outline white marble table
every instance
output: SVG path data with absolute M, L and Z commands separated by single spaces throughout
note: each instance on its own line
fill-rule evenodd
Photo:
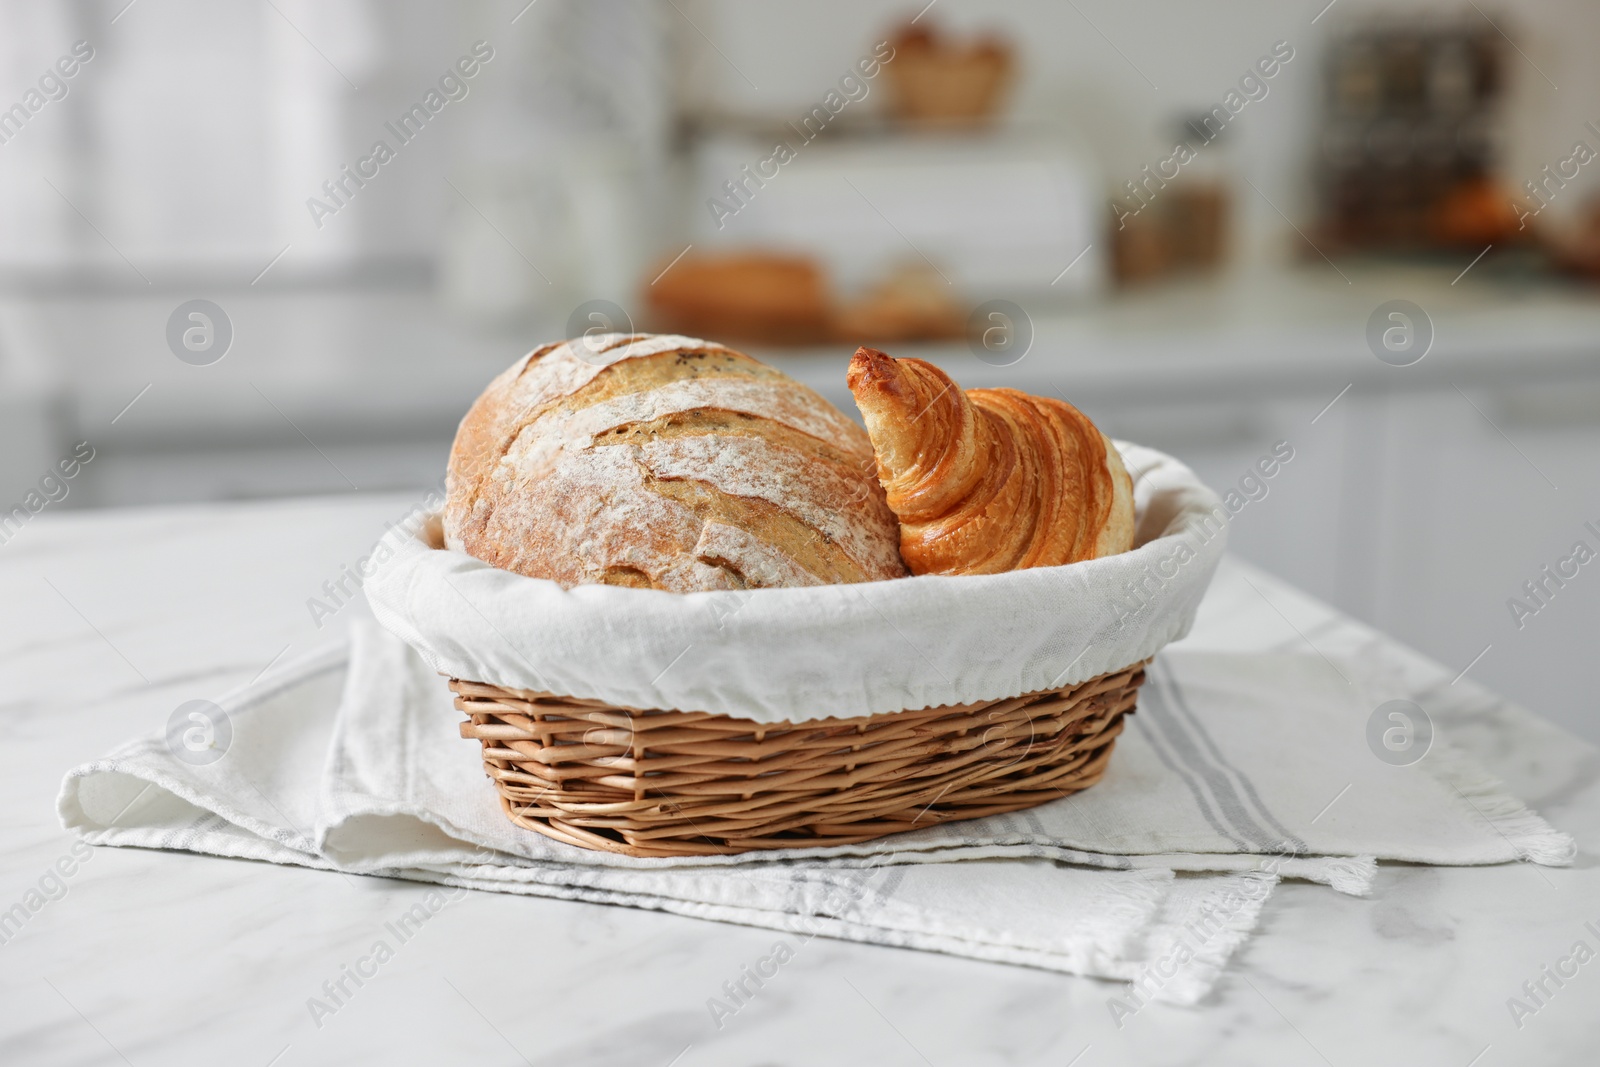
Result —
M 305 1003 L 428 890 L 414 885 L 180 854 L 102 848 L 79 860 L 53 809 L 63 771 L 163 722 L 179 702 L 215 696 L 331 636 L 365 606 L 357 601 L 317 631 L 304 603 L 412 505 L 400 497 L 353 497 L 269 504 L 42 516 L 0 551 L 0 913 L 45 883 L 52 898 L 0 936 L 0 1064 L 572 1064 L 576 1065 L 1021 1064 L 1525 1065 L 1595 1063 L 1600 1045 L 1600 959 L 1585 963 L 1517 1027 L 1506 1003 L 1583 941 L 1600 951 L 1600 752 L 1532 715 L 1436 672 L 1425 705 L 1439 727 L 1581 845 L 1573 869 L 1384 867 L 1367 900 L 1296 882 L 1281 886 L 1215 995 L 1195 1010 L 1152 1005 L 1116 1028 L 1105 1005 L 1115 984 L 921 953 L 817 940 L 719 1032 L 705 999 L 771 946 L 773 933 L 619 908 L 472 892 L 440 913 L 319 1029 Z M 1234 649 L 1309 643 L 1330 657 L 1372 648 L 1375 636 L 1271 578 L 1230 562 L 1209 597 L 1191 644 Z

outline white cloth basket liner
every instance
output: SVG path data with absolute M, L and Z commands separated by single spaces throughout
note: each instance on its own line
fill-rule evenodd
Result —
M 684 594 L 598 585 L 570 587 L 497 569 L 461 552 L 431 547 L 416 530 L 394 527 L 379 544 L 364 589 L 379 621 L 443 674 L 508 687 L 600 700 L 632 708 L 703 711 L 768 722 L 863 716 L 924 707 L 995 700 L 1072 684 L 1143 661 L 1186 633 L 1224 549 L 1228 516 L 1220 501 L 1185 465 L 1153 449 L 1117 442 L 1134 482 L 1137 521 L 1135 548 L 1124 554 L 1067 565 L 974 576 L 924 576 L 856 584 Z

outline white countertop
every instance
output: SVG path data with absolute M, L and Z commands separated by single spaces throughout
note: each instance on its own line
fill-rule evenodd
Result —
M 431 289 L 409 289 L 355 288 L 283 292 L 255 291 L 0 297 L 0 385 L 59 400 L 83 428 L 103 428 L 147 385 L 152 388 L 117 422 L 116 435 L 125 445 L 214 439 L 235 445 L 261 437 L 297 439 L 284 415 L 322 445 L 382 429 L 446 435 L 488 379 L 535 345 L 566 333 L 565 308 L 514 323 L 471 322 L 441 307 Z M 1417 267 L 1350 269 L 1348 282 L 1326 267 L 1306 267 L 1159 285 L 1110 296 L 1086 305 L 1047 300 L 1022 300 L 1036 332 L 1032 350 L 1016 365 L 995 368 L 977 360 L 965 343 L 893 346 L 895 355 L 917 355 L 941 363 L 966 387 L 1008 385 L 1034 392 L 1060 391 L 1088 407 L 1132 396 L 1153 401 L 1333 391 L 1353 382 L 1358 390 L 1462 386 L 1600 374 L 1600 298 L 1584 285 L 1465 279 L 1451 286 L 1448 270 Z M 1380 303 L 1406 298 L 1425 308 L 1437 332 L 1431 353 L 1415 367 L 1397 368 L 1378 363 L 1364 341 L 1367 319 Z M 215 299 L 233 320 L 233 347 L 219 363 L 198 368 L 178 361 L 167 347 L 165 327 L 172 309 L 195 295 Z M 850 410 L 843 372 L 854 345 L 842 344 L 809 350 L 750 348 Z
M 771 932 L 622 908 L 478 893 L 448 907 L 318 1030 L 305 1004 L 427 887 L 183 854 L 99 848 L 74 868 L 63 895 L 42 905 L 0 948 L 0 1062 L 11 1064 L 580 1064 L 587 1065 L 998 1064 L 1434 1064 L 1476 1066 L 1592 1063 L 1600 1026 L 1600 962 L 1589 962 L 1518 1029 L 1505 1003 L 1583 940 L 1600 949 L 1600 843 L 1600 750 L 1445 673 L 1425 706 L 1441 729 L 1580 845 L 1573 869 L 1383 866 L 1370 899 L 1345 897 L 1323 886 L 1286 882 L 1267 903 L 1258 933 L 1233 961 L 1217 993 L 1195 1010 L 1153 1005 L 1116 1028 L 1105 1004 L 1120 985 L 916 952 L 819 940 L 720 1032 L 704 1004 L 726 978 L 770 948 Z M 64 771 L 164 722 L 175 705 L 249 681 L 275 660 L 331 639 L 364 604 L 356 603 L 316 631 L 304 602 L 411 506 L 409 498 L 371 497 L 43 516 L 0 550 L 0 737 L 0 910 L 16 904 L 74 844 L 54 816 L 56 790 Z M 1205 603 L 1190 646 L 1260 649 L 1311 643 L 1327 655 L 1374 649 L 1375 635 L 1265 575 L 1229 562 Z

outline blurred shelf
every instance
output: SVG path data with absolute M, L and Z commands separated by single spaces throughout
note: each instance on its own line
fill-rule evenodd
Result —
M 1323 394 L 1351 385 L 1356 392 L 1401 392 L 1473 385 L 1492 386 L 1600 375 L 1600 290 L 1571 284 L 1480 284 L 1467 279 L 1452 287 L 1449 272 L 1409 266 L 1348 270 L 1349 282 L 1326 266 L 1183 281 L 1115 294 L 1087 308 L 1028 308 L 1036 336 L 1026 356 L 1011 366 L 990 366 L 965 343 L 896 346 L 894 353 L 935 361 L 966 387 L 1010 386 L 1039 394 L 1060 391 L 1092 413 L 1095 405 L 1180 404 L 1192 400 Z M 1380 362 L 1366 344 L 1367 321 L 1381 304 L 1406 299 L 1424 308 L 1435 332 L 1430 352 L 1412 367 L 1396 367 Z M 811 350 L 752 350 L 835 400 L 848 400 L 841 379 L 850 346 Z
M 181 363 L 166 346 L 166 322 L 180 297 L 139 295 L 0 298 L 0 396 L 34 413 L 32 435 L 47 435 L 46 447 L 18 450 L 32 459 L 80 437 L 114 444 L 119 454 L 170 457 L 187 452 L 270 455 L 274 450 L 395 448 L 436 455 L 484 384 L 532 346 L 565 332 L 565 314 L 531 315 L 521 324 L 471 324 L 445 311 L 428 290 L 358 288 L 309 293 L 236 291 L 215 296 L 234 324 L 232 349 L 214 366 Z M 1326 265 L 1169 284 L 1110 296 L 1091 305 L 1024 303 L 1035 337 L 1025 357 L 1011 366 L 990 366 L 964 343 L 894 345 L 893 353 L 930 359 L 967 386 L 1005 386 L 1069 398 L 1094 415 L 1141 412 L 1165 423 L 1193 402 L 1305 397 L 1319 406 L 1348 384 L 1358 393 L 1510 386 L 1600 376 L 1600 298 L 1586 288 L 1488 284 L 1468 277 L 1452 287 L 1447 271 L 1416 267 L 1350 270 L 1348 281 Z M 1378 305 L 1400 297 L 1424 307 L 1436 332 L 1430 354 L 1414 366 L 1398 368 L 1379 362 L 1365 344 L 1366 321 Z M 815 349 L 750 349 L 853 412 L 843 377 L 852 344 Z M 30 466 L 6 479 L 31 481 Z

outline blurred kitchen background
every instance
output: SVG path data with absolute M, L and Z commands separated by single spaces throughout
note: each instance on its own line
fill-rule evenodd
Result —
M 1139 2 L 577 0 L 435 3 L 362 0 L 3 0 L 0 4 L 0 325 L 1 543 L 37 535 L 17 514 L 346 492 L 421 491 L 439 481 L 456 422 L 488 379 L 536 343 L 600 327 L 674 328 L 744 345 L 852 410 L 842 372 L 858 341 L 937 361 L 967 386 L 1007 385 L 1071 399 L 1110 433 L 1170 450 L 1239 502 L 1231 536 L 1235 552 L 1590 737 L 1600 739 L 1600 566 L 1572 562 L 1577 541 L 1600 551 L 1600 12 L 1593 2 Z M 95 454 L 70 480 L 41 481 L 84 440 Z M 1268 480 L 1251 472 L 1280 441 L 1294 456 Z

